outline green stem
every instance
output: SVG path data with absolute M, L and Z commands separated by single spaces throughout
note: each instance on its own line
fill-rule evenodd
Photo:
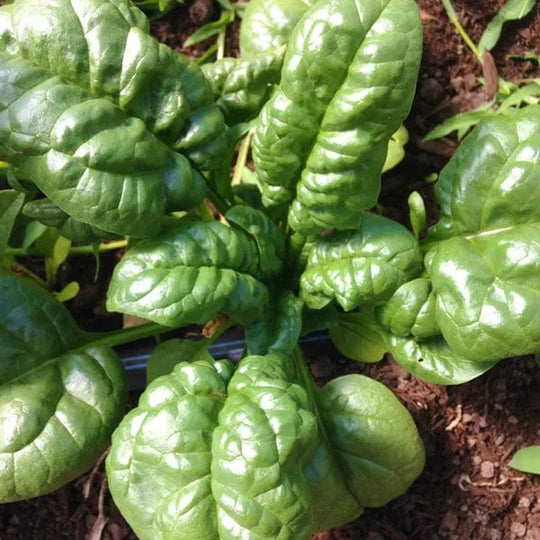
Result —
M 242 176 L 243 170 L 246 164 L 249 151 L 251 145 L 251 141 L 254 134 L 254 128 L 251 128 L 248 132 L 246 136 L 242 141 L 239 150 L 231 185 L 237 185 L 242 183 Z
M 217 44 L 212 44 L 201 56 L 194 59 L 197 64 L 203 64 L 213 55 L 218 51 L 218 47 Z
M 468 35 L 463 27 L 459 21 L 458 17 L 450 1 L 451 0 L 441 0 L 451 22 L 459 33 L 463 40 L 477 59 L 482 65 L 483 61 L 482 55 L 474 43 Z
M 28 248 L 9 248 L 5 251 L 7 256 L 48 256 L 48 253 L 36 249 Z M 127 245 L 127 239 L 100 244 L 98 251 L 101 252 L 105 252 L 125 248 Z M 69 250 L 69 255 L 94 255 L 94 249 L 93 245 L 86 245 L 84 246 L 72 246 Z
M 97 346 L 114 347 L 149 337 L 156 336 L 175 329 L 171 327 L 167 327 L 153 323 L 149 323 L 141 325 L 127 328 L 119 329 L 111 332 L 101 333 L 86 333 L 85 344 L 78 348 L 82 350 L 90 346 Z
M 219 32 L 217 39 L 217 45 L 216 60 L 220 60 L 224 58 L 225 54 L 226 32 L 226 28 L 223 29 L 223 30 Z

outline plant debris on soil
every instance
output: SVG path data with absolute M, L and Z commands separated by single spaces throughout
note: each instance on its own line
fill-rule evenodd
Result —
M 407 493 L 380 509 L 368 509 L 361 518 L 342 528 L 314 535 L 315 540 L 360 539 L 376 540 L 437 539 L 505 540 L 510 539 L 540 540 L 540 478 L 513 470 L 507 465 L 515 451 L 525 446 L 540 444 L 540 371 L 532 357 L 505 360 L 478 379 L 459 386 L 445 387 L 424 383 L 409 375 L 389 357 L 379 364 L 363 365 L 348 361 L 337 353 L 307 354 L 314 377 L 320 385 L 332 378 L 350 372 L 363 372 L 391 388 L 412 414 L 426 446 L 426 468 Z M 424 144 L 422 137 L 440 122 L 456 113 L 473 109 L 488 100 L 485 87 L 479 81 L 483 69 L 449 22 L 440 0 L 418 0 L 424 27 L 424 52 L 417 93 L 411 114 L 406 124 L 411 136 L 405 161 L 385 176 L 380 201 L 386 216 L 407 223 L 407 194 L 417 189 L 425 198 L 430 221 L 436 220 L 436 209 L 428 176 L 439 171 L 456 148 L 456 140 L 449 138 Z M 102 462 L 84 476 L 51 494 L 37 499 L 0 506 L 0 540 L 55 540 L 59 539 L 118 540 L 136 538 L 117 510 L 107 490 L 106 478 Z M 526 18 L 505 25 L 500 41 L 492 52 L 498 74 L 506 80 L 514 82 L 540 76 L 538 66 L 532 61 L 507 57 L 532 52 L 539 54 L 540 8 L 539 3 Z M 196 0 L 186 6 L 179 6 L 164 18 L 153 20 L 152 30 L 158 38 L 180 52 L 200 56 L 213 40 L 186 50 L 181 44 L 197 27 L 219 17 L 221 6 L 211 0 Z M 501 0 L 452 0 L 462 25 L 476 44 L 490 19 L 505 2 Z M 84 328 L 102 330 L 104 284 L 92 285 L 92 280 L 72 306 Z M 227 53 L 234 56 L 238 51 L 237 28 L 237 23 L 228 29 Z M 92 301 L 93 310 L 83 309 L 81 298 Z M 131 394 L 130 407 L 136 406 L 138 395 Z

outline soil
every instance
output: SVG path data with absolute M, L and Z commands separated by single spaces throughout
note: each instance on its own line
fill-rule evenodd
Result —
M 389 357 L 379 364 L 365 366 L 346 360 L 334 352 L 308 352 L 311 369 L 318 383 L 348 372 L 363 372 L 381 381 L 392 389 L 413 415 L 426 447 L 427 461 L 425 470 L 408 492 L 383 508 L 367 510 L 361 518 L 342 528 L 315 535 L 313 540 L 348 539 L 404 539 L 540 540 L 540 479 L 508 468 L 509 459 L 519 447 L 540 443 L 540 371 L 532 357 L 505 360 L 486 374 L 467 384 L 454 387 L 441 387 L 422 382 L 410 376 Z M 430 222 L 436 219 L 437 209 L 433 202 L 432 185 L 424 180 L 430 175 L 439 171 L 455 149 L 456 141 L 452 137 L 426 144 L 421 138 L 432 128 L 457 112 L 470 110 L 489 99 L 486 89 L 477 79 L 483 75 L 482 68 L 448 20 L 440 0 L 418 0 L 424 26 L 424 53 L 416 98 L 407 124 L 411 137 L 405 160 L 385 177 L 381 199 L 385 214 L 403 222 L 407 221 L 406 193 L 417 189 L 423 194 L 428 205 Z M 115 507 L 108 493 L 102 465 L 82 477 L 49 495 L 34 500 L 0 506 L 0 540 L 104 539 L 115 540 L 135 538 Z M 493 53 L 495 67 L 505 80 L 514 81 L 540 76 L 538 65 L 532 61 L 509 58 L 509 54 L 522 55 L 529 50 L 539 54 L 540 8 L 538 4 L 525 19 L 507 24 Z M 210 0 L 196 0 L 187 6 L 179 6 L 164 18 L 153 22 L 152 29 L 159 39 L 180 51 L 195 56 L 202 54 L 212 40 L 188 50 L 180 45 L 194 28 L 219 17 L 220 6 Z M 452 0 L 456 11 L 469 36 L 477 43 L 487 23 L 503 4 L 504 0 Z M 90 313 L 80 298 L 70 306 L 84 328 L 102 329 L 109 324 L 120 324 L 117 319 L 105 321 L 102 298 L 106 284 L 99 282 L 83 292 L 96 308 Z M 233 56 L 237 51 L 236 26 L 232 26 L 227 39 L 227 53 Z M 70 273 L 82 271 L 77 267 L 65 270 L 67 282 Z M 136 405 L 137 395 L 131 394 L 131 406 Z M 104 265 L 114 265 L 114 254 Z

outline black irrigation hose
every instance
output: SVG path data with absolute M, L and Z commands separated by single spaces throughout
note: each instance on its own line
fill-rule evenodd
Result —
M 140 342 L 134 347 L 119 348 L 119 354 L 126 371 L 128 380 L 128 385 L 130 390 L 143 390 L 146 384 L 146 366 L 149 358 L 155 346 L 155 341 L 150 339 Z M 237 339 L 223 338 L 210 345 L 209 350 L 214 358 L 228 358 L 232 360 L 239 360 L 243 353 L 245 344 L 244 339 Z M 324 332 L 300 338 L 300 344 L 304 350 L 311 351 L 315 354 L 320 354 L 329 351 L 332 347 L 330 338 L 328 334 Z

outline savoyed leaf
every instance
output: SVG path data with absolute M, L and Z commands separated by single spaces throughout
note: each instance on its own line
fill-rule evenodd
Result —
M 253 142 L 253 156 L 257 172 L 264 186 L 265 205 L 292 204 L 288 222 L 295 230 L 307 235 L 329 228 L 353 229 L 359 226 L 363 211 L 376 203 L 389 139 L 398 128 L 408 112 L 413 97 L 421 50 L 421 23 L 415 2 L 408 0 L 382 0 L 360 3 L 353 0 L 331 0 L 317 3 L 306 12 L 295 28 L 288 44 L 280 84 L 270 101 L 263 108 Z
M 92 465 L 108 444 L 110 435 L 122 416 L 126 391 L 123 369 L 115 353 L 109 348 L 84 346 L 85 337 L 62 304 L 32 281 L 0 274 L 0 349 L 2 353 L 0 360 L 0 503 L 30 498 L 52 491 L 79 475 Z
M 482 36 L 478 45 L 478 50 L 491 50 L 498 42 L 504 23 L 509 21 L 522 19 L 531 11 L 536 4 L 536 0 L 507 0 L 489 23 Z
M 436 320 L 446 341 L 455 353 L 477 361 L 493 361 L 508 356 L 535 353 L 540 349 L 540 282 L 538 278 L 540 259 L 540 106 L 529 107 L 499 115 L 481 123 L 462 144 L 456 154 L 441 173 L 436 193 L 441 206 L 441 217 L 438 223 L 428 230 L 426 267 L 436 298 Z
M 255 118 L 264 104 L 270 96 L 274 85 L 279 83 L 285 48 L 280 48 L 248 59 L 240 58 L 226 58 L 202 66 L 203 72 L 211 84 L 216 102 L 224 114 L 226 122 L 230 125 Z
M 195 167 L 211 168 L 217 164 L 224 147 L 224 123 L 205 78 L 196 65 L 155 40 L 148 32 L 148 22 L 142 13 L 126 0 L 82 0 L 75 5 L 66 0 L 18 0 L 0 9 L 2 36 L 0 48 L 0 150 L 59 207 L 77 220 L 108 231 L 136 236 L 150 235 L 158 231 L 163 213 L 194 207 L 204 197 L 205 183 Z
M 190 323 L 205 324 L 221 311 L 241 322 L 250 322 L 267 310 L 269 298 L 267 288 L 262 281 L 261 262 L 256 242 L 247 234 L 217 222 L 196 222 L 188 218 L 180 221 L 178 226 L 155 237 L 137 242 L 126 254 L 115 268 L 108 292 L 107 308 L 112 311 L 118 311 L 143 317 L 166 326 L 178 326 Z
M 420 472 L 424 461 L 423 446 L 411 418 L 391 392 L 378 383 L 357 375 L 339 378 L 319 390 L 306 375 L 306 368 L 283 354 L 249 356 L 242 359 L 235 371 L 229 362 L 204 360 L 178 363 L 173 372 L 154 381 L 142 396 L 138 407 L 126 417 L 114 435 L 112 448 L 106 463 L 111 492 L 123 514 L 142 540 L 182 537 L 187 529 L 194 538 L 260 538 L 309 540 L 312 532 L 338 526 L 360 515 L 364 505 L 378 506 L 401 494 Z
M 382 327 L 376 320 L 373 310 L 366 309 L 359 312 L 354 312 L 343 314 L 338 324 L 330 329 L 330 334 L 337 348 L 346 356 L 352 359 L 364 362 L 375 362 L 381 359 L 385 352 L 389 352 L 397 363 L 401 364 L 407 371 L 420 379 L 430 383 L 446 385 L 462 384 L 479 376 L 492 367 L 496 362 L 473 362 L 465 355 L 461 355 L 453 352 L 441 336 L 435 336 L 422 340 L 411 336 L 401 337 L 393 335 Z
M 256 321 L 245 328 L 246 343 L 248 354 L 264 354 L 277 352 L 287 354 L 291 352 L 297 345 L 302 326 L 302 314 L 303 302 L 289 290 L 281 293 L 277 293 L 271 298 L 269 310 Z
M 374 214 L 366 214 L 361 227 L 356 231 L 337 231 L 314 239 L 308 255 L 306 267 L 301 277 L 301 284 L 300 296 L 309 308 L 320 309 L 334 300 L 347 311 L 366 304 L 380 304 L 387 300 L 401 284 L 415 277 L 421 272 L 422 258 L 417 241 L 409 231 L 396 222 Z
M 250 59 L 260 54 L 266 54 L 287 44 L 294 27 L 310 6 L 314 4 L 316 0 L 250 0 L 245 10 L 240 31 L 240 49 L 242 58 Z
M 176 365 L 181 362 L 186 362 L 209 361 L 213 359 L 208 351 L 209 340 L 202 339 L 197 341 L 182 339 L 172 339 L 159 344 L 151 354 L 146 367 L 146 374 L 147 384 L 149 384 L 155 379 L 161 376 L 171 373 Z
M 57 229 L 61 235 L 76 243 L 89 244 L 101 238 L 111 239 L 117 236 L 101 229 L 92 226 L 77 220 L 73 218 L 48 199 L 44 198 L 31 201 L 25 204 L 23 208 L 23 214 L 49 227 L 53 227 Z M 26 240 L 32 242 L 30 237 Z

